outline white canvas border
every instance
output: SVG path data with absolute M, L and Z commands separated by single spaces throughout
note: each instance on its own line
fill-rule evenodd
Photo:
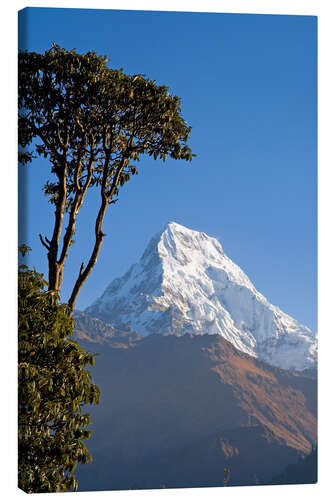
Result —
M 332 264 L 332 161 L 332 88 L 332 9 L 327 1 L 283 0 L 224 1 L 154 0 L 121 0 L 109 1 L 103 0 L 31 1 L 27 4 L 21 1 L 13 1 L 2 8 L 1 24 L 2 73 L 1 84 L 2 108 L 5 112 L 1 121 L 1 135 L 3 152 L 1 194 L 0 198 L 2 230 L 1 246 L 2 280 L 1 293 L 2 327 L 2 358 L 1 362 L 3 389 L 1 424 L 3 449 L 1 455 L 2 489 L 6 498 L 16 498 L 26 494 L 16 489 L 16 325 L 16 263 L 17 241 L 16 102 L 17 11 L 25 6 L 39 7 L 56 7 L 122 9 L 244 13 L 318 15 L 319 39 L 319 342 L 319 485 L 289 486 L 241 487 L 225 488 L 222 493 L 221 488 L 108 492 L 93 493 L 89 492 L 77 493 L 83 498 L 117 498 L 130 499 L 143 498 L 147 500 L 159 498 L 168 499 L 200 499 L 235 498 L 260 499 L 269 497 L 273 500 L 284 495 L 300 496 L 304 499 L 316 497 L 324 498 L 331 487 L 330 473 L 332 442 L 331 380 L 332 330 L 331 322 L 332 298 L 331 285 L 333 281 Z M 46 495 L 39 494 L 38 499 Z

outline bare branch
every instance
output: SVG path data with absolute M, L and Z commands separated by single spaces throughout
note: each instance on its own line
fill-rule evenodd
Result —
M 39 237 L 42 244 L 48 251 L 50 251 L 50 247 L 44 240 L 41 234 L 39 234 Z M 45 236 L 45 240 L 46 240 L 50 243 L 48 239 Z
M 101 194 L 101 204 L 96 218 L 95 227 L 95 243 L 90 258 L 86 267 L 79 275 L 76 281 L 70 298 L 68 304 L 71 310 L 73 310 L 78 295 L 83 285 L 87 279 L 97 260 L 102 244 L 103 240 L 106 235 L 102 230 L 103 220 L 110 200 L 114 193 L 122 171 L 127 163 L 128 159 L 124 157 L 118 166 L 115 174 L 111 188 L 108 195 L 106 194 L 107 182 L 109 172 L 106 164 L 104 169 L 100 192 Z
M 89 187 L 91 183 L 94 167 L 94 155 L 92 150 L 87 169 L 88 172 L 84 186 L 77 190 L 75 196 L 70 212 L 68 225 L 65 232 L 63 240 L 63 245 L 60 257 L 58 263 L 60 267 L 63 267 L 72 238 L 75 233 L 75 229 L 78 213 L 83 203 L 86 194 Z

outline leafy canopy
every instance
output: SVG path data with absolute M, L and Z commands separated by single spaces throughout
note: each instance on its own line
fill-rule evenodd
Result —
M 130 160 L 137 160 L 142 153 L 165 160 L 169 156 L 175 159 L 192 160 L 191 149 L 186 145 L 191 129 L 180 115 L 180 98 L 170 95 L 166 86 L 158 86 L 155 82 L 139 74 L 131 76 L 123 74 L 122 69 L 116 70 L 108 68 L 107 59 L 92 52 L 82 55 L 73 50 L 67 51 L 53 44 L 51 49 L 42 54 L 30 52 L 21 52 L 19 56 L 19 142 L 21 149 L 19 158 L 22 164 L 31 161 L 35 154 L 44 156 L 51 161 L 53 174 L 58 172 L 66 151 L 68 186 L 68 196 L 86 185 L 88 167 L 91 160 L 95 163 L 90 185 L 101 184 L 105 158 L 109 153 L 111 165 L 117 164 L 126 157 L 127 167 Z M 50 198 L 53 203 L 57 196 L 57 186 L 49 182 L 45 187 L 45 192 Z M 134 165 L 121 174 L 119 181 L 120 185 L 128 180 L 131 173 L 137 173 Z M 31 145 L 34 138 L 40 139 L 43 143 L 34 145 L 34 153 L 25 149 Z M 115 169 L 109 167 L 108 175 L 109 187 Z
M 50 238 L 40 236 L 41 242 L 48 251 L 49 273 L 49 289 L 59 291 L 61 286 L 64 264 L 75 233 L 76 220 L 89 188 L 98 187 L 100 191 L 100 205 L 97 212 L 95 226 L 95 242 L 86 266 L 82 264 L 68 304 L 73 309 L 77 295 L 96 262 L 104 236 L 102 225 L 107 206 L 116 202 L 120 187 L 139 171 L 137 163 L 143 153 L 164 161 L 169 157 L 191 161 L 193 154 L 187 143 L 191 128 L 182 118 L 179 97 L 170 95 L 167 86 L 161 86 L 140 74 L 128 76 L 121 70 L 110 69 L 107 65 L 107 59 L 92 52 L 80 55 L 74 50 L 65 50 L 53 44 L 51 49 L 42 54 L 33 52 L 19 52 L 19 160 L 24 165 L 32 161 L 35 156 L 42 156 L 49 160 L 51 175 L 44 187 L 44 193 L 55 207 L 55 217 L 53 231 Z M 68 223 L 60 246 L 64 216 L 68 212 Z

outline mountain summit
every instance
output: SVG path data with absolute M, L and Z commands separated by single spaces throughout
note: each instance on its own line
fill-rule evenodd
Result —
M 164 335 L 205 334 L 219 334 L 232 343 L 237 349 L 281 368 L 301 370 L 316 367 L 316 335 L 277 307 L 270 304 L 264 296 L 258 292 L 244 272 L 225 254 L 219 241 L 201 232 L 192 230 L 171 221 L 164 229 L 151 239 L 139 262 L 131 266 L 125 275 L 112 281 L 100 298 L 95 301 L 85 312 L 118 328 L 129 327 L 144 336 L 155 333 Z

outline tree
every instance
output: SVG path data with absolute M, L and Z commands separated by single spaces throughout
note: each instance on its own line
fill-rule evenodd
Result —
M 191 129 L 180 115 L 180 98 L 170 95 L 166 86 L 158 86 L 155 82 L 139 74 L 131 76 L 125 75 L 122 70 L 114 70 L 107 67 L 107 59 L 90 52 L 82 55 L 73 50 L 65 50 L 54 44 L 43 54 L 31 52 L 19 52 L 19 159 L 22 164 L 28 164 L 37 155 L 48 159 L 53 177 L 44 185 L 44 192 L 55 207 L 53 231 L 49 239 L 40 235 L 41 244 L 47 249 L 49 276 L 49 289 L 59 292 L 62 284 L 64 266 L 75 232 L 77 218 L 89 188 L 96 187 L 100 190 L 100 204 L 97 211 L 94 231 L 96 240 L 86 264 L 82 263 L 68 303 L 72 311 L 79 292 L 96 263 L 105 234 L 102 226 L 107 207 L 116 202 L 120 187 L 138 172 L 137 162 L 143 153 L 165 161 L 167 157 L 192 161 L 192 150 L 186 145 Z M 66 214 L 68 219 L 61 244 L 62 231 Z
M 90 374 L 85 366 L 94 364 L 94 356 L 90 353 L 86 352 L 71 338 L 73 330 L 73 320 L 68 313 L 68 305 L 59 305 L 57 293 L 53 291 L 44 291 L 45 282 L 42 275 L 24 266 L 20 266 L 18 284 L 19 335 L 18 340 L 18 477 L 19 487 L 28 493 L 45 492 L 58 492 L 78 489 L 74 474 L 77 462 L 84 463 L 91 461 L 91 457 L 83 441 L 89 438 L 92 431 L 87 429 L 90 422 L 90 416 L 82 412 L 84 404 L 99 403 L 99 388 L 92 383 Z

